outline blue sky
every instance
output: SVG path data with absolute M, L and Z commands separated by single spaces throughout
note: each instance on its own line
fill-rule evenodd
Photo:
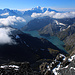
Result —
M 75 8 L 75 0 L 0 0 L 0 9 L 8 8 L 13 9 L 28 9 L 33 8 L 37 6 L 45 7 L 58 8 Z

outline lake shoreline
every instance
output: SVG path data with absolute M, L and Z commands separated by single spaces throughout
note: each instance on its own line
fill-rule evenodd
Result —
M 34 37 L 41 38 L 45 38 L 46 39 L 56 46 L 60 49 L 66 52 L 67 54 L 67 52 L 64 48 L 64 42 L 60 40 L 57 36 L 52 36 L 46 37 L 48 36 L 43 36 L 39 35 L 39 32 L 35 30 L 36 31 L 23 31 L 24 33 L 29 34 Z

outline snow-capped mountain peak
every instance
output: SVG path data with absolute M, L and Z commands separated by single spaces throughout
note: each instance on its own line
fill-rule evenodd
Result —
M 41 7 L 39 6 L 37 6 L 37 9 L 41 9 Z

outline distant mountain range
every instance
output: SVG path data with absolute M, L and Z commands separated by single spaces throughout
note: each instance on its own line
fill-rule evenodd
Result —
M 8 14 L 4 15 L 0 15 L 3 16 L 7 16 L 5 15 L 10 16 L 14 16 L 12 15 L 21 16 L 31 16 L 33 12 L 34 13 L 44 13 L 45 11 L 49 11 L 49 12 L 53 11 L 58 12 L 58 11 L 48 8 L 43 8 L 39 6 L 36 7 L 31 9 L 23 12 L 18 10 L 11 10 L 7 8 L 3 9 L 4 10 L 0 9 L 0 14 L 7 13 L 9 14 L 7 15 Z
M 20 28 L 25 26 L 28 22 L 35 19 L 36 18 L 40 18 L 49 17 L 54 19 L 59 19 L 60 24 L 61 24 L 63 20 L 64 22 L 64 24 L 69 23 L 71 23 L 71 20 L 70 22 L 68 21 L 67 20 L 68 20 L 75 17 L 75 12 L 62 12 L 54 10 L 50 8 L 48 8 L 37 6 L 37 7 L 24 11 L 15 10 L 11 10 L 7 8 L 3 9 L 0 9 L 0 26 L 12 26 L 12 27 L 20 29 Z M 57 22 L 59 20 L 55 21 Z M 66 22 L 65 21 L 66 19 Z
M 47 11 L 52 12 L 50 11 L 59 12 L 50 8 L 44 8 L 43 6 L 43 8 L 39 6 L 38 6 L 34 8 L 33 8 L 30 10 L 24 12 L 24 16 L 25 15 L 31 16 L 33 12 L 34 13 L 43 13 Z
M 22 11 L 24 12 L 17 10 L 11 10 L 7 8 L 3 9 L 0 9 L 0 22 L 1 22 L 0 26 L 4 26 L 2 25 L 6 26 L 9 25 L 15 28 L 18 28 L 19 29 L 28 23 L 30 20 L 34 19 L 34 18 L 30 16 L 34 13 L 43 13 L 47 11 L 53 11 L 58 12 L 55 10 L 53 10 L 49 8 L 42 8 L 39 6 L 37 7 L 36 7 L 26 11 Z M 8 17 L 12 16 L 11 17 L 11 18 Z M 15 19 L 14 17 L 15 15 Z M 25 21 L 24 22 L 24 20 L 25 20 Z

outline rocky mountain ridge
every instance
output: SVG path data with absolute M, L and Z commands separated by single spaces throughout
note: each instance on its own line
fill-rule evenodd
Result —
M 36 18 L 27 23 L 24 27 L 21 28 L 22 31 L 32 31 L 37 30 L 38 31 L 40 35 L 42 35 L 47 36 L 45 35 L 50 36 L 56 35 L 56 37 L 59 33 L 63 32 L 71 27 L 72 29 L 75 21 L 75 18 L 71 18 L 61 19 L 55 19 L 48 17 L 43 17 L 41 18 Z
M 65 45 L 64 46 L 66 50 L 67 50 L 70 55 L 73 55 L 75 52 L 75 24 L 72 24 L 70 27 L 65 30 L 58 33 L 57 35 L 60 39 L 64 41 Z
M 34 68 L 30 66 L 29 62 L 11 62 L 7 64 L 8 63 L 0 65 L 0 74 L 9 75 L 9 74 L 14 75 L 16 74 L 21 75 L 19 74 L 23 75 L 25 74 L 26 75 L 31 75 L 29 74 L 34 75 L 64 75 L 62 74 L 66 75 L 70 75 L 70 74 L 74 75 L 75 73 L 75 67 L 74 69 L 75 65 L 75 55 L 71 56 L 71 58 L 68 58 L 62 54 L 58 54 L 60 55 L 57 55 L 56 59 L 50 63 L 46 62 L 43 62 L 43 63 L 39 65 L 39 71 L 36 71 L 32 69 Z

